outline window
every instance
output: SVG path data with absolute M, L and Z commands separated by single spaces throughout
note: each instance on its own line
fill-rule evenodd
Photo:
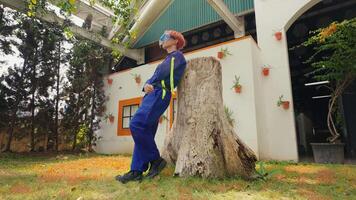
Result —
M 122 124 L 122 128 L 125 129 L 125 128 L 129 128 L 129 125 L 132 118 L 138 108 L 139 104 L 133 104 L 135 105 L 131 105 L 123 106 Z
M 174 120 L 174 118 L 175 114 L 176 116 L 177 110 L 177 95 L 173 95 L 173 96 L 170 103 L 170 116 L 169 123 L 170 121 L 170 126 L 171 128 Z
M 130 122 L 135 113 L 139 107 L 141 103 L 142 99 L 142 97 L 138 97 L 136 98 L 128 99 L 119 101 L 119 110 L 118 117 L 119 115 L 118 122 L 117 135 L 120 136 L 131 135 L 131 133 L 129 127 Z

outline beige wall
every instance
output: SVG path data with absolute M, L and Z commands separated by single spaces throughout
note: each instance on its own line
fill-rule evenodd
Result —
M 261 56 L 262 64 L 270 65 L 272 67 L 270 77 L 261 81 L 260 87 L 261 95 L 260 101 L 263 101 L 264 109 L 259 110 L 263 116 L 264 121 L 262 126 L 264 131 L 260 131 L 260 157 L 264 159 L 289 160 L 298 160 L 294 114 L 293 108 L 292 89 L 290 76 L 288 54 L 286 32 L 294 21 L 307 10 L 321 0 L 255 0 L 255 9 L 258 43 L 261 50 Z M 287 100 L 291 101 L 291 108 L 287 111 L 279 109 L 275 106 L 279 96 L 283 94 Z M 283 37 L 281 41 L 277 41 L 273 35 L 275 31 L 282 31 Z

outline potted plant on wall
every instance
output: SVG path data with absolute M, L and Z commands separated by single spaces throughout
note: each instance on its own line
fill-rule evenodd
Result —
M 112 85 L 113 79 L 109 78 L 107 78 L 107 81 L 109 85 Z
M 277 100 L 277 105 L 278 107 L 282 106 L 285 110 L 289 109 L 290 103 L 291 102 L 283 100 L 283 96 L 282 94 L 279 98 L 278 102 Z
M 235 79 L 233 85 L 232 89 L 233 88 L 234 88 L 236 93 L 241 93 L 242 87 L 243 86 L 239 83 L 240 77 L 237 77 L 235 74 Z
M 268 76 L 270 71 L 270 67 L 268 66 L 264 66 L 262 69 L 262 73 L 264 76 Z
M 218 53 L 217 57 L 220 59 L 222 59 L 228 55 L 232 55 L 228 50 L 227 46 L 226 48 L 221 48 L 219 52 Z
M 107 113 L 109 114 L 105 114 L 104 119 L 107 120 L 109 119 L 109 122 L 112 123 L 114 122 L 114 117 L 112 113 Z
M 165 115 L 161 115 L 159 119 L 159 123 L 162 123 L 164 119 L 165 120 L 169 120 L 168 119 Z
M 306 62 L 311 64 L 315 69 L 313 72 L 313 77 L 317 80 L 322 81 L 329 80 L 329 86 L 327 86 L 331 92 L 331 96 L 328 105 L 327 123 L 330 136 L 326 139 L 328 143 L 311 143 L 315 161 L 321 163 L 343 163 L 344 159 L 344 143 L 341 142 L 340 138 L 342 127 L 342 120 L 335 121 L 335 119 L 342 119 L 339 108 L 342 103 L 339 98 L 356 78 L 356 69 L 355 65 L 356 55 L 356 18 L 350 20 L 346 20 L 340 23 L 334 22 L 327 27 L 312 32 L 312 36 L 305 42 L 302 44 L 306 47 L 313 46 L 316 51 Z
M 136 83 L 139 84 L 141 83 L 141 76 L 138 74 L 131 74 L 134 78 Z
M 274 33 L 274 37 L 275 37 L 277 41 L 281 41 L 282 39 L 282 35 L 283 35 L 281 31 L 277 31 Z

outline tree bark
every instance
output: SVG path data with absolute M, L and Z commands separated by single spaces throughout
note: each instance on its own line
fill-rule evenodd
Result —
M 31 101 L 30 105 L 31 115 L 31 124 L 30 141 L 31 145 L 30 146 L 30 152 L 35 151 L 35 109 L 36 105 L 35 104 L 35 100 L 36 96 L 35 96 L 37 89 L 38 86 L 36 78 L 36 69 L 37 61 L 38 51 L 37 46 L 35 50 L 34 60 L 35 60 L 32 64 L 31 68 L 32 72 L 31 81 Z
M 200 176 L 204 178 L 220 178 L 238 175 L 244 178 L 250 178 L 255 172 L 255 167 L 256 157 L 253 151 L 241 141 L 228 121 L 227 117 L 224 110 L 222 94 L 222 82 L 221 65 L 219 61 L 212 57 L 202 57 L 188 61 L 186 69 L 178 87 L 177 115 L 171 129 L 166 136 L 162 156 L 169 162 L 175 165 L 175 174 L 182 177 L 193 176 Z
M 58 124 L 59 106 L 60 95 L 59 91 L 60 77 L 60 73 L 61 53 L 61 41 L 59 41 L 58 44 L 58 49 L 57 54 L 58 58 L 56 68 L 56 95 L 55 112 L 55 125 L 54 129 L 55 145 L 55 151 L 59 151 L 59 139 Z
M 92 97 L 90 119 L 90 128 L 88 138 L 89 139 L 88 144 L 88 150 L 89 152 L 93 152 L 94 151 L 92 147 L 93 135 L 94 130 L 94 126 L 95 112 L 96 109 L 95 104 L 96 92 L 96 88 L 93 82 L 92 86 L 93 90 Z
M 7 132 L 8 136 L 8 140 L 6 144 L 6 146 L 4 152 L 11 152 L 11 144 L 13 139 L 14 129 L 17 118 L 17 112 L 19 108 L 19 105 L 21 101 L 24 97 L 20 94 L 19 88 L 16 88 L 19 90 L 17 90 L 15 95 L 16 99 L 16 101 L 12 109 L 11 110 L 11 114 L 12 112 L 11 118 Z M 23 79 L 25 75 L 26 68 L 28 64 L 28 56 L 27 54 L 24 58 L 24 62 L 21 69 L 19 85 L 22 85 L 24 81 Z

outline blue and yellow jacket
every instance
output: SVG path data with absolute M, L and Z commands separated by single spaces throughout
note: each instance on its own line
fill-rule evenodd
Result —
M 183 74 L 187 64 L 184 56 L 182 52 L 178 50 L 177 50 L 168 54 L 167 56 L 162 63 L 158 65 L 152 77 L 147 80 L 146 83 L 153 85 L 155 87 L 160 87 L 163 89 L 162 98 L 163 99 L 167 91 L 169 92 L 173 92 L 174 88 L 178 85 L 181 78 Z M 142 88 L 143 93 L 144 92 L 144 88 Z

